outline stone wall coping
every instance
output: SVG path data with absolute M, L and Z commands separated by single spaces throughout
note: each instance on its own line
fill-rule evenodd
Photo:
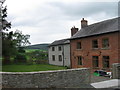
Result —
M 71 71 L 84 70 L 90 69 L 88 68 L 75 68 L 73 69 L 69 69 L 57 70 L 46 71 L 42 71 L 30 72 L 0 72 L 0 74 L 32 74 L 45 73 L 58 72 Z
M 120 65 L 120 63 L 113 63 L 113 65 Z

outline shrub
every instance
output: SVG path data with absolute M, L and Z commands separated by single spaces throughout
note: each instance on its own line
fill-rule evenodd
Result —
M 14 62 L 17 63 L 26 63 L 27 61 L 26 55 L 24 54 L 19 54 L 21 53 L 17 54 L 15 58 L 14 57 Z

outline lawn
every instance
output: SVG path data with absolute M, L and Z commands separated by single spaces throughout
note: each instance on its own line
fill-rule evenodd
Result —
M 56 70 L 66 69 L 66 67 L 57 66 L 51 65 L 43 65 L 40 64 L 36 65 L 3 65 L 2 67 L 2 71 L 5 72 L 30 72 L 39 71 L 43 71 Z

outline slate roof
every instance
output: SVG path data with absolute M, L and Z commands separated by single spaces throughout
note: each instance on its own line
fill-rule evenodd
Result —
M 62 45 L 69 44 L 71 42 L 67 39 L 60 39 L 62 40 L 57 40 L 50 44 L 49 46 L 51 46 Z
M 120 17 L 118 17 L 116 18 L 107 20 L 93 24 L 87 26 L 87 27 L 80 29 L 77 33 L 73 35 L 70 39 L 74 39 L 86 37 L 90 36 L 103 34 L 113 32 L 119 31 L 120 29 L 120 28 L 117 27 L 120 27 Z

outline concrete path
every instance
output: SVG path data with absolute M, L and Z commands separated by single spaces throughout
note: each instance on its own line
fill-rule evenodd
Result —
M 113 79 L 111 80 L 104 81 L 100 82 L 92 83 L 90 84 L 95 88 L 105 88 L 118 87 L 119 89 L 120 85 L 120 79 Z

